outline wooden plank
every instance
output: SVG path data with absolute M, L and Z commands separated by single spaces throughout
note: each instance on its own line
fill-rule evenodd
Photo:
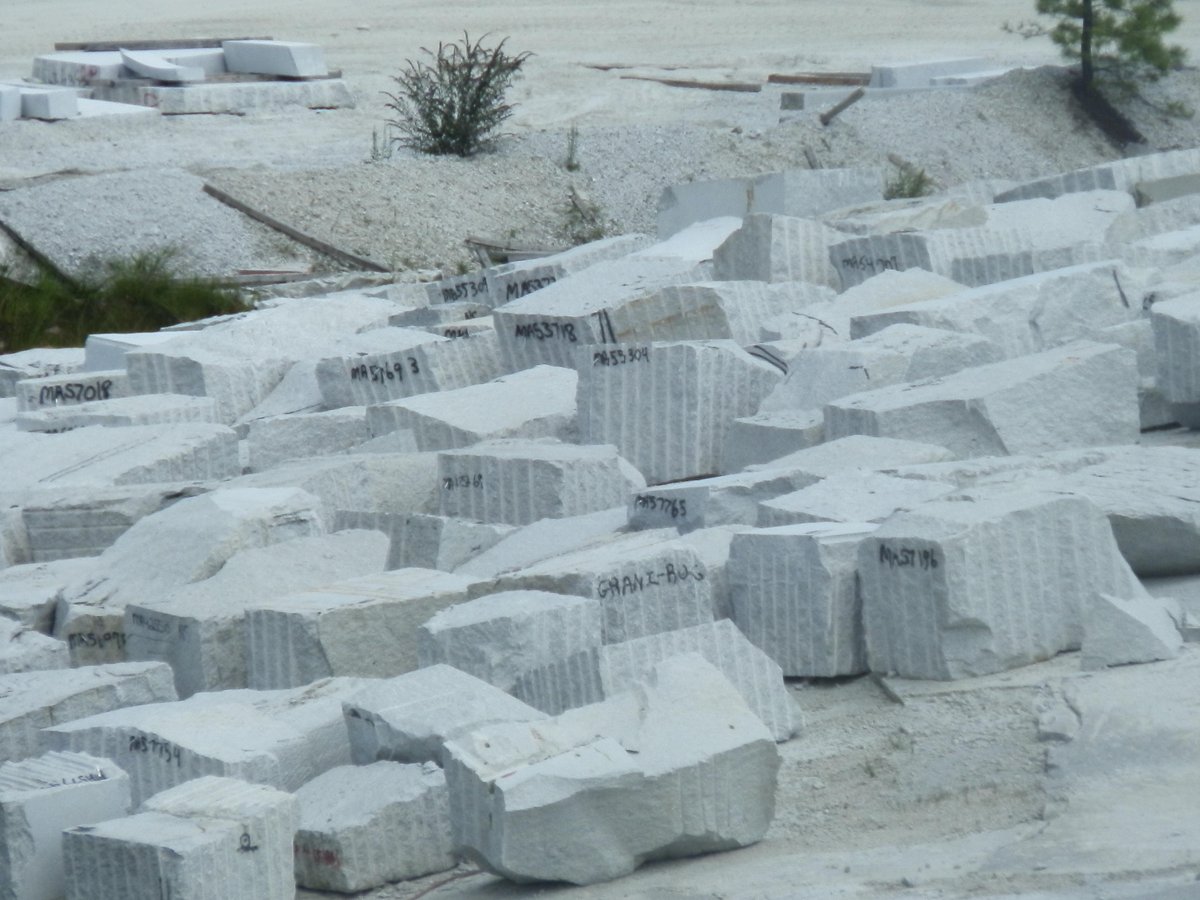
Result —
M 701 89 L 716 91 L 742 92 L 746 93 L 762 91 L 762 85 L 757 83 L 713 82 L 669 79 L 646 76 L 628 75 L 621 75 L 622 80 L 637 80 L 654 82 L 673 87 Z
M 770 74 L 767 79 L 768 83 L 791 85 L 801 84 L 847 86 L 865 86 L 869 84 L 870 78 L 870 73 L 831 72 L 827 73 Z
M 821 114 L 819 118 L 823 126 L 827 126 L 835 117 L 864 96 L 865 92 L 864 88 L 859 87 L 829 111 Z
M 225 40 L 273 40 L 269 37 L 228 37 L 220 38 L 168 39 L 154 40 L 66 42 L 57 42 L 54 46 L 55 51 L 115 52 L 121 49 L 138 50 L 212 49 L 221 47 Z
M 282 233 L 303 244 L 350 265 L 370 271 L 391 272 L 390 268 L 372 260 L 350 253 L 307 233 L 286 224 L 275 218 L 240 201 L 211 184 L 205 183 L 203 190 L 221 202 Z

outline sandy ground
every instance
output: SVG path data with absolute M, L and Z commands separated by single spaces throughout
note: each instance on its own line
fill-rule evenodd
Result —
M 517 887 L 463 867 L 455 881 L 440 875 L 371 892 L 373 900 L 565 897 L 575 900 L 753 898 L 1172 898 L 1200 898 L 1200 650 L 1193 646 L 1179 661 L 1082 674 L 1075 655 L 1005 675 L 947 685 L 881 684 L 869 678 L 790 686 L 808 721 L 804 733 L 780 748 L 783 757 L 775 823 L 762 844 L 734 853 L 648 865 L 629 877 L 589 888 Z M 872 63 L 978 55 L 1003 63 L 1040 64 L 1058 60 L 1048 41 L 1025 42 L 1002 31 L 1001 23 L 1028 17 L 1033 0 L 871 0 L 849 3 L 798 0 L 582 2 L 578 0 L 520 2 L 328 0 L 210 0 L 202 5 L 163 0 L 4 0 L 0 15 L 0 80 L 26 77 L 33 56 L 62 41 L 254 35 L 319 42 L 362 101 L 353 121 L 360 127 L 383 117 L 375 99 L 406 57 L 463 31 L 512 35 L 512 48 L 535 52 L 515 97 L 521 106 L 512 126 L 527 129 L 637 122 L 704 121 L 715 114 L 712 95 L 622 78 L 621 72 L 756 81 L 773 72 L 867 70 Z M 1039 740 L 1038 714 L 1065 708 L 1075 717 L 1078 732 L 1071 741 Z M 1175 39 L 1200 58 L 1200 14 L 1188 19 Z M 0 129 L 0 167 L 31 168 L 36 163 L 5 157 L 5 133 Z M 203 158 L 203 127 L 189 124 L 194 136 Z M 588 64 L 635 67 L 600 72 Z M 1176 4 L 1186 16 L 1193 0 Z

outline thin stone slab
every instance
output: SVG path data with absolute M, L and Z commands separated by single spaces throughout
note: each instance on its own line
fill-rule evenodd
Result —
M 753 280 L 771 282 L 801 281 L 840 290 L 843 283 L 830 259 L 831 247 L 846 238 L 844 234 L 811 219 L 763 213 L 747 216 L 741 228 L 719 247 L 713 257 L 714 276 L 719 280 Z
M 1119 347 L 1081 341 L 1043 352 L 970 369 L 937 380 L 891 386 L 838 399 L 825 407 L 826 436 L 830 439 L 859 434 L 938 442 L 961 457 L 1032 453 L 1075 447 L 1131 444 L 1138 440 L 1140 421 L 1135 353 Z
M 178 694 L 182 699 L 199 692 L 247 687 L 245 609 L 272 598 L 385 569 L 389 543 L 385 535 L 376 531 L 343 531 L 335 534 L 296 538 L 269 546 L 244 550 L 230 557 L 214 576 L 176 589 L 157 602 L 133 602 L 125 607 L 123 624 L 126 657 L 136 660 L 161 660 L 171 665 Z
M 329 75 L 320 45 L 300 42 L 269 40 L 226 40 L 221 43 L 227 71 L 281 76 L 296 78 L 325 77 Z
M 493 315 L 505 368 L 514 372 L 540 364 L 573 367 L 578 347 L 598 352 L 606 348 L 601 345 L 672 338 L 678 320 L 663 315 L 659 290 L 667 285 L 692 283 L 706 278 L 704 269 L 694 259 L 648 255 L 653 247 L 638 254 L 597 264 L 520 299 L 513 300 L 496 309 Z
M 877 526 L 864 523 L 821 523 L 761 529 L 734 535 L 727 570 L 732 602 L 732 619 L 753 644 L 761 648 L 790 677 L 837 677 L 860 674 L 868 669 L 857 580 L 860 544 Z
M 432 451 L 467 447 L 481 441 L 508 438 L 551 438 L 570 440 L 577 436 L 576 399 L 578 376 L 575 370 L 549 366 L 537 366 L 485 383 L 376 404 L 367 410 L 366 419 L 372 435 L 380 435 L 399 429 L 410 429 L 420 451 Z
M 713 585 L 702 559 L 692 547 L 666 542 L 666 532 L 644 531 L 614 537 L 603 543 L 558 556 L 497 578 L 492 584 L 492 590 L 475 589 L 475 595 L 510 590 L 536 590 L 598 599 L 603 613 L 603 642 L 613 643 L 663 631 L 673 630 L 714 621 Z
M 207 73 L 200 66 L 183 66 L 169 61 L 160 55 L 151 52 L 120 50 L 122 65 L 137 77 L 172 83 L 183 83 L 204 81 Z
M 620 346 L 577 360 L 580 374 L 578 393 L 580 440 L 589 443 L 612 443 L 652 484 L 713 475 L 721 471 L 725 434 L 733 419 L 755 413 L 763 398 L 779 381 L 783 373 L 774 365 L 749 354 L 729 340 Z
M 763 501 L 808 487 L 831 475 L 850 471 L 952 459 L 955 455 L 945 448 L 932 443 L 853 435 L 799 450 L 733 474 L 651 486 L 633 495 L 630 505 L 630 525 L 641 528 L 673 526 L 682 530 L 733 524 L 756 525 L 759 506 Z
M 125 658 L 124 610 L 127 603 L 152 603 L 166 598 L 174 589 L 213 576 L 237 551 L 325 533 L 318 502 L 312 495 L 298 489 L 223 489 L 180 501 L 155 514 L 141 519 L 97 558 L 96 575 L 62 596 L 55 625 L 55 635 L 69 642 L 74 664 L 113 661 Z
M 559 253 L 527 260 L 518 260 L 485 269 L 483 273 L 486 280 L 489 303 L 493 307 L 519 299 L 600 262 L 618 259 L 651 246 L 652 242 L 648 236 L 639 233 L 608 237 L 586 243 Z
M 295 879 L 297 884 L 308 889 L 352 893 L 452 868 L 457 861 L 449 813 L 449 796 L 444 774 L 435 764 L 409 765 L 383 761 L 367 765 L 334 768 L 301 787 L 295 794 L 302 810 L 295 838 Z
M 350 747 L 342 715 L 342 700 L 369 684 L 363 679 L 333 678 L 293 690 L 273 691 L 233 690 L 199 694 L 182 701 L 131 706 L 43 728 L 40 737 L 42 749 L 72 750 L 110 758 L 130 775 L 132 796 L 135 806 L 159 792 L 209 774 L 292 791 L 333 766 L 351 764 Z
M 989 62 L 982 58 L 949 58 L 939 60 L 915 62 L 880 64 L 871 66 L 870 86 L 876 88 L 922 88 L 929 87 L 932 79 L 943 76 L 977 72 L 989 68 Z
M 600 602 L 594 599 L 536 591 L 514 591 L 492 594 L 450 607 L 437 613 L 418 629 L 418 659 L 422 667 L 438 664 L 450 665 L 508 692 L 522 673 L 549 664 L 555 660 L 602 643 L 602 611 Z
M 172 394 L 151 394 L 92 401 L 60 408 L 51 407 L 20 413 L 15 420 L 19 430 L 57 433 L 74 429 L 94 426 L 115 427 L 166 425 L 185 423 L 216 423 L 218 418 L 216 404 L 211 398 Z
M 953 679 L 991 673 L 1047 659 L 1064 650 L 1078 649 L 1084 637 L 1085 606 L 1100 592 L 1128 599 L 1146 594 L 1122 557 L 1103 513 L 1085 499 L 997 486 L 977 489 L 963 499 L 934 501 L 893 516 L 861 544 L 858 566 L 870 670 L 910 678 Z
M 447 780 L 456 839 L 470 858 L 488 870 L 520 882 L 544 880 L 590 884 L 626 875 L 647 859 L 687 856 L 753 844 L 762 838 L 772 818 L 779 755 L 770 734 L 723 675 L 699 655 L 685 655 L 662 662 L 633 691 L 592 706 L 567 712 L 549 722 L 494 726 L 448 744 Z M 543 852 L 547 833 L 556 834 L 554 854 Z
M 439 514 L 487 523 L 526 525 L 545 518 L 562 518 L 607 509 L 622 503 L 628 491 L 645 484 L 639 473 L 620 455 L 617 448 L 600 440 L 582 445 L 530 440 L 496 440 L 438 453 Z
M 1006 357 L 1027 355 L 1072 341 L 1097 336 L 1102 329 L 1137 319 L 1141 308 L 1141 281 L 1121 263 L 1112 260 L 1101 264 L 1073 267 L 1030 276 L 853 318 L 852 336 L 859 338 L 895 324 L 906 323 L 947 330 L 980 334 L 998 345 Z
M 129 396 L 130 390 L 127 375 L 123 369 L 94 372 L 75 372 L 16 381 L 17 410 L 22 412 Z
M 84 363 L 84 353 L 78 348 L 35 348 L 27 350 L 0 355 L 0 393 L 0 397 L 15 397 L 15 387 L 18 382 L 27 379 L 69 374 L 80 370 Z
M 444 746 L 447 741 L 494 723 L 534 721 L 546 718 L 545 714 L 476 677 L 451 666 L 438 663 L 392 678 L 377 682 L 346 698 L 343 707 L 354 763 L 361 765 L 380 760 L 408 763 L 433 762 L 444 765 Z
M 330 676 L 392 677 L 418 668 L 417 629 L 437 611 L 467 598 L 467 591 L 477 580 L 434 570 L 408 568 L 345 580 L 319 589 L 290 594 L 246 609 L 247 680 L 251 687 L 264 689 L 300 686 Z
M 852 470 L 832 474 L 820 481 L 802 489 L 760 502 L 756 524 L 762 528 L 830 522 L 869 522 L 880 523 L 895 513 L 956 491 L 959 486 L 948 482 L 902 478 L 874 471 Z
M 1001 361 L 1004 357 L 1000 347 L 981 335 L 910 325 L 894 325 L 860 339 L 841 344 L 803 350 L 790 360 L 786 377 L 761 403 L 759 412 L 817 409 L 832 401 L 851 394 L 872 390 L 889 385 L 941 377 L 973 367 Z
M 66 891 L 63 869 L 62 831 L 73 826 L 87 825 L 127 815 L 131 806 L 128 776 L 108 760 L 77 753 L 49 753 L 40 757 L 0 764 L 0 896 L 14 900 L 59 900 Z
M 45 727 L 124 707 L 175 700 L 176 696 L 169 665 L 151 662 L 134 662 L 92 667 L 9 674 L 2 677 L 5 694 L 0 701 L 0 761 L 23 759 L 38 753 L 38 731 Z

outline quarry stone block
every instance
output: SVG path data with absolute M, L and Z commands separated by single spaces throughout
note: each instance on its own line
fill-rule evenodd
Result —
M 840 290 L 843 284 L 830 258 L 831 247 L 845 239 L 844 234 L 810 219 L 764 213 L 749 215 L 740 228 L 714 252 L 713 261 L 714 276 L 719 280 L 750 280 L 770 282 L 801 281 Z
M 602 611 L 600 602 L 594 599 L 537 591 L 511 591 L 491 594 L 447 608 L 437 613 L 418 629 L 418 659 L 422 667 L 438 664 L 450 665 L 508 692 L 521 674 L 581 650 L 599 646 L 602 642 Z
M 18 411 L 24 412 L 49 407 L 54 407 L 130 396 L 130 391 L 127 374 L 122 370 L 67 373 L 20 380 L 16 384 L 15 393 Z
M 965 370 L 941 379 L 887 387 L 838 399 L 824 407 L 827 439 L 859 434 L 939 442 L 961 457 L 1032 453 L 1075 447 L 1132 444 L 1141 430 L 1135 353 L 1116 346 L 1081 341 L 1036 354 Z
M 324 77 L 329 74 L 321 47 L 315 44 L 289 41 L 265 40 L 225 40 L 221 45 L 224 52 L 226 66 L 229 71 L 282 76 L 295 78 Z
M 613 348 L 579 362 L 578 412 L 581 442 L 613 444 L 652 484 L 717 474 L 721 471 L 725 433 L 733 419 L 754 414 L 764 396 L 777 384 L 783 374 L 774 365 L 752 356 L 730 341 L 664 343 Z
M 23 412 L 16 417 L 15 423 L 20 430 L 56 433 L 91 426 L 116 427 L 160 425 L 187 423 L 217 423 L 218 413 L 215 403 L 211 398 L 172 394 L 152 394 L 91 401 L 59 408 L 49 407 Z
M 368 428 L 366 408 L 361 407 L 349 407 L 321 412 L 285 415 L 258 419 L 249 424 L 246 439 L 248 446 L 251 472 L 269 469 L 288 459 L 326 455 L 342 452 L 366 441 L 372 436 Z
M 1179 627 L 1181 613 L 1179 605 L 1152 596 L 1120 597 L 1102 593 L 1094 597 L 1084 612 L 1084 634 L 1081 650 L 1081 664 L 1084 669 L 1097 669 L 1109 666 L 1151 662 L 1176 658 L 1184 642 Z
M 302 812 L 295 838 L 295 879 L 297 884 L 308 889 L 351 893 L 452 868 L 458 860 L 452 842 L 448 792 L 443 772 L 434 764 L 410 765 L 381 761 L 374 764 L 333 768 L 304 785 L 295 793 Z
M 1128 599 L 1146 594 L 1118 551 L 1109 523 L 1098 509 L 1083 498 L 1024 491 L 1000 486 L 968 494 L 965 500 L 937 500 L 893 516 L 861 544 L 858 566 L 869 664 L 872 671 L 894 673 L 906 678 L 951 679 L 985 674 L 1040 661 L 1082 644 L 1086 608 L 1100 592 Z
M 417 629 L 437 611 L 467 598 L 467 591 L 477 580 L 460 575 L 424 569 L 410 568 L 359 577 L 259 603 L 246 610 L 247 681 L 252 688 L 266 689 L 299 686 L 330 676 L 391 677 L 418 668 Z
M 362 765 L 379 760 L 409 763 L 433 762 L 444 766 L 444 746 L 447 741 L 494 723 L 534 721 L 545 718 L 545 714 L 474 676 L 448 665 L 438 663 L 392 678 L 382 680 L 353 694 L 344 701 L 343 707 L 354 763 Z
M 832 474 L 805 488 L 759 502 L 757 525 L 761 528 L 828 522 L 881 522 L 894 513 L 940 497 L 957 490 L 959 486 L 948 482 L 902 478 L 878 472 L 858 470 Z

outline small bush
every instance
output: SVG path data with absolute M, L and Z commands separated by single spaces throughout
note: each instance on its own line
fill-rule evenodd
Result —
M 504 52 L 505 38 L 494 48 L 485 48 L 482 37 L 473 43 L 465 32 L 463 40 L 452 44 L 439 43 L 437 52 L 422 48 L 433 62 L 406 60 L 406 69 L 392 78 L 400 88 L 397 94 L 384 92 L 390 102 L 384 105 L 399 117 L 388 122 L 398 133 L 392 138 L 396 144 L 426 153 L 469 157 L 485 147 L 495 129 L 511 115 L 513 107 L 503 100 L 507 89 L 531 54 L 526 52 L 513 56 Z
M 238 292 L 203 279 L 177 277 L 173 270 L 173 252 L 155 251 L 123 260 L 110 260 L 100 265 L 94 274 L 68 281 L 41 267 L 33 284 L 10 279 L 8 270 L 0 265 L 0 351 L 10 352 L 37 347 L 80 347 L 91 333 L 154 331 L 169 325 L 247 309 Z
M 898 167 L 898 172 L 895 178 L 889 181 L 885 187 L 884 198 L 888 200 L 903 198 L 916 198 L 928 195 L 933 190 L 933 180 L 924 169 L 906 163 Z

